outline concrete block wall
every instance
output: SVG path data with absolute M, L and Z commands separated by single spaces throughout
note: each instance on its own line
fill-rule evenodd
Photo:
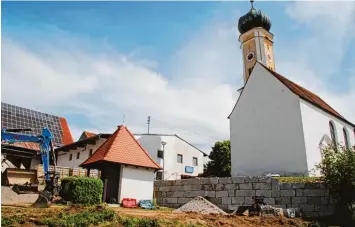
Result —
M 266 203 L 275 207 L 284 208 L 297 208 L 301 210 L 304 216 L 318 216 L 331 215 L 333 212 L 333 202 L 329 196 L 329 192 L 323 183 L 281 183 L 276 179 L 268 177 L 228 177 L 224 178 L 207 178 L 160 181 L 155 181 L 154 188 L 155 195 L 157 199 L 157 204 L 168 207 L 177 208 L 183 205 L 192 199 L 197 196 L 202 196 L 224 210 L 228 212 L 234 211 L 239 205 L 251 205 L 253 196 L 264 196 Z

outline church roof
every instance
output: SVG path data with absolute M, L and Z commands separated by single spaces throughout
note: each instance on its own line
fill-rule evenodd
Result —
M 162 168 L 156 163 L 154 161 L 139 143 L 131 133 L 125 126 L 121 125 L 96 151 L 96 152 L 80 165 L 83 166 L 87 166 L 87 165 L 104 161 L 105 162 L 110 162 L 131 165 L 151 168 L 156 169 Z
M 295 83 L 276 72 L 270 69 L 263 64 L 259 62 L 258 63 L 283 84 L 292 92 L 298 96 L 302 99 L 314 105 L 337 118 L 355 127 L 355 125 L 346 119 L 322 99 L 317 95 L 310 91 Z

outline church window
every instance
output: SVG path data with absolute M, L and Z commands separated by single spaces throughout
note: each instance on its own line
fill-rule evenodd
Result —
M 350 146 L 348 132 L 346 128 L 344 126 L 343 129 L 343 133 L 344 135 L 345 147 L 348 149 L 352 148 Z
M 335 149 L 337 152 L 337 146 L 338 142 L 337 140 L 337 136 L 334 123 L 333 121 L 329 121 L 329 124 L 331 136 L 332 142 Z

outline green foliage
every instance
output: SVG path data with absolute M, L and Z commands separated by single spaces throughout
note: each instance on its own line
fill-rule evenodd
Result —
M 24 215 L 13 215 L 15 216 L 7 217 L 2 217 L 1 220 L 1 226 L 9 226 L 20 225 L 18 224 L 22 225 L 25 221 L 24 222 L 25 218 Z
M 318 177 L 305 177 L 302 176 L 298 177 L 272 177 L 279 180 L 279 182 L 292 183 L 312 183 L 322 181 L 322 178 Z
M 336 214 L 343 220 L 349 220 L 354 210 L 353 206 L 352 206 L 355 202 L 355 148 L 349 149 L 342 146 L 338 150 L 338 152 L 331 146 L 325 148 L 322 152 L 322 159 L 320 163 L 317 167 L 320 171 L 327 186 L 330 191 L 331 196 L 337 201 L 337 205 Z
M 159 227 L 161 226 L 158 221 L 159 220 L 154 219 L 146 218 L 126 217 L 125 218 L 121 218 L 120 223 L 121 224 L 125 227 Z
M 80 177 L 74 176 L 76 177 L 68 177 L 61 180 L 61 184 L 62 190 L 60 191 L 60 195 L 63 199 L 67 201 L 71 201 L 75 204 L 85 204 L 83 205 L 99 204 L 101 203 L 103 191 L 103 183 L 100 179 L 87 177 Z
M 46 225 L 50 227 L 73 227 L 71 226 L 80 227 L 85 227 L 91 225 L 97 226 L 101 223 L 106 222 L 111 222 L 116 220 L 117 218 L 117 214 L 112 210 L 107 209 L 104 209 L 100 210 L 87 210 L 83 212 L 75 214 L 65 213 L 61 213 L 55 218 L 47 218 L 43 220 L 41 224 Z
M 228 140 L 224 140 L 226 141 L 219 141 L 215 143 L 209 156 L 210 161 L 204 166 L 204 171 L 203 176 L 206 177 L 216 176 L 217 177 L 228 177 L 230 176 L 231 168 L 231 158 L 230 145 L 230 141 Z

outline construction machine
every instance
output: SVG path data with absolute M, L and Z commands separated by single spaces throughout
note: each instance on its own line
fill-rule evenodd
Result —
M 32 131 L 32 129 L 1 129 L 1 138 L 2 142 L 9 144 L 20 142 L 25 142 L 38 143 L 40 148 L 40 153 L 44 171 L 44 176 L 45 186 L 43 191 L 34 190 L 39 186 L 32 182 L 23 184 L 14 184 L 13 190 L 19 194 L 28 191 L 34 192 L 39 194 L 38 198 L 32 206 L 38 208 L 42 208 L 49 207 L 53 199 L 53 196 L 59 194 L 60 186 L 58 182 L 59 178 L 59 174 L 57 171 L 54 151 L 52 142 L 53 136 L 51 132 L 48 128 L 42 128 L 42 135 L 29 135 L 20 133 L 18 132 Z M 53 158 L 54 166 L 54 171 L 50 171 L 49 167 L 50 161 L 50 156 L 54 157 Z M 6 174 L 16 174 L 14 170 L 10 169 Z M 25 172 L 27 171 L 22 171 L 22 175 Z

